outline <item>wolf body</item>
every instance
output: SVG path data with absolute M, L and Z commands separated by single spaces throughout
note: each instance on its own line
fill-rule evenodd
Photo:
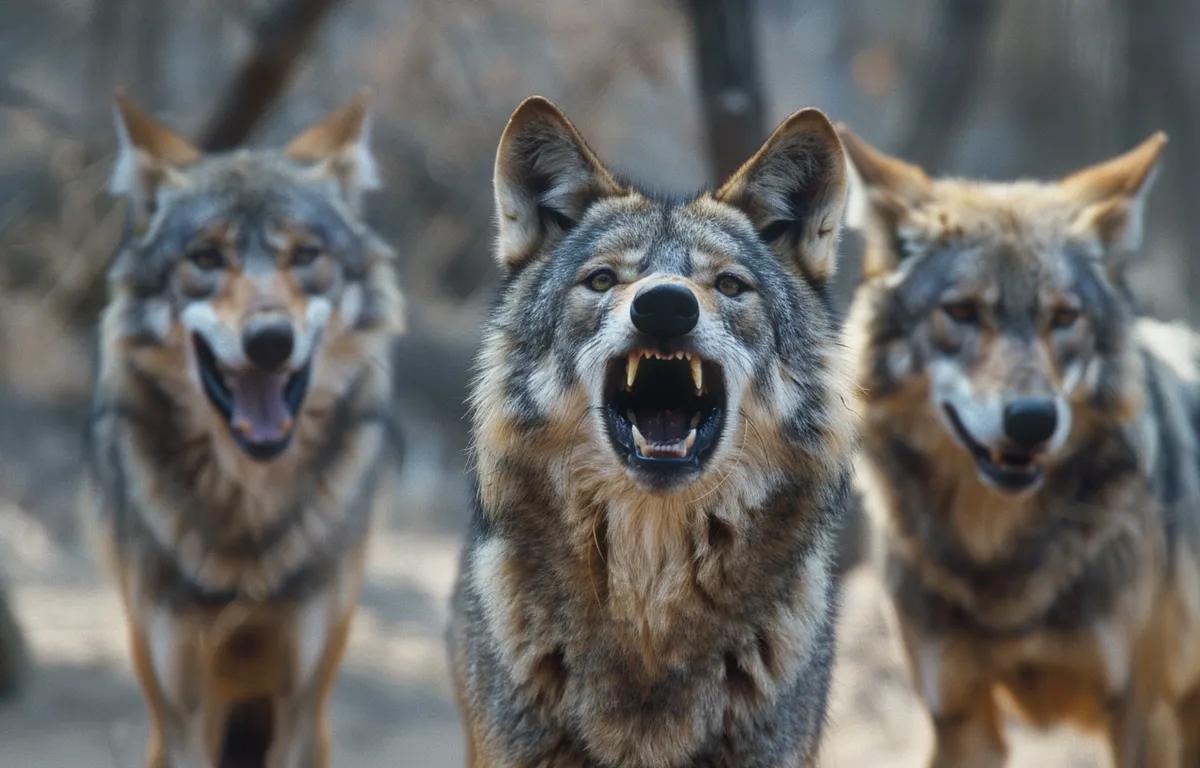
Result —
M 535 96 L 516 109 L 501 140 L 496 163 L 497 255 L 503 274 L 495 309 L 486 326 L 472 398 L 474 516 L 460 571 L 448 637 L 457 699 L 466 730 L 469 766 L 741 766 L 800 766 L 814 761 L 825 715 L 838 591 L 832 575 L 836 532 L 848 494 L 854 427 L 847 363 L 824 287 L 833 270 L 845 190 L 845 159 L 833 127 L 820 111 L 802 110 L 783 123 L 755 156 L 718 190 L 679 201 L 654 200 L 608 172 L 557 107 Z
M 936 727 L 934 766 L 999 766 L 1007 755 L 999 703 L 1007 701 L 1035 725 L 1070 722 L 1105 733 L 1118 766 L 1200 766 L 1200 373 L 1197 337 L 1188 329 L 1139 317 L 1122 273 L 1127 253 L 1138 245 L 1144 204 L 1166 140 L 1160 133 L 1129 153 L 1055 181 L 995 183 L 929 178 L 921 169 L 875 150 L 843 126 L 839 129 L 860 180 L 867 240 L 863 280 L 853 300 L 846 328 L 867 402 L 858 477 L 915 683 Z
M 118 94 L 116 113 L 121 146 L 111 188 L 129 199 L 130 230 L 110 272 L 110 300 L 102 319 L 100 367 L 90 425 L 87 519 L 125 604 L 134 668 L 151 715 L 147 763 L 152 768 L 290 768 L 327 766 L 329 761 L 328 698 L 344 649 L 362 575 L 370 508 L 381 467 L 390 388 L 389 341 L 400 328 L 401 306 L 392 253 L 362 222 L 358 197 L 377 182 L 366 143 L 368 114 L 364 93 L 296 137 L 286 148 L 205 156 Z

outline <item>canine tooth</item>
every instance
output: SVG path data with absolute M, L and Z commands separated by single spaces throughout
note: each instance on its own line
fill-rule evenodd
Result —
M 647 454 L 649 449 L 649 445 L 635 423 L 632 426 L 632 434 L 636 445 L 643 455 Z
M 627 411 L 626 415 L 628 422 L 636 428 L 637 422 L 636 417 L 632 409 Z
M 631 389 L 636 378 L 637 371 L 641 358 L 641 351 L 635 351 L 628 354 L 627 363 L 627 389 Z
M 684 443 L 684 456 L 692 449 L 696 438 L 697 432 L 695 428 L 691 428 L 685 440 Z
M 695 388 L 698 394 L 703 391 L 703 383 L 702 364 L 699 359 L 692 358 L 690 361 L 691 373 Z
M 699 424 L 700 418 L 700 414 L 698 411 L 692 418 L 690 423 L 690 427 L 694 430 Z

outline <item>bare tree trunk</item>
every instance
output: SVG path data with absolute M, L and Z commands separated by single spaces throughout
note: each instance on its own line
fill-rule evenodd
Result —
M 1161 127 L 1168 127 L 1171 141 L 1165 161 L 1164 188 L 1157 192 L 1162 205 L 1166 197 L 1173 202 L 1182 243 L 1181 260 L 1189 296 L 1195 296 L 1200 287 L 1200 218 L 1194 213 L 1200 202 L 1200 142 L 1196 139 L 1200 126 L 1200 99 L 1193 84 L 1188 82 L 1187 65 L 1182 59 L 1176 25 L 1188 23 L 1187 0 L 1126 0 L 1125 18 L 1129 44 L 1128 55 L 1127 91 L 1124 106 L 1125 145 L 1130 148 Z M 1188 302 L 1189 320 L 1195 319 L 1194 303 Z
M 943 0 L 936 27 L 927 37 L 935 46 L 934 53 L 925 63 L 914 98 L 915 106 L 909 130 L 899 145 L 903 156 L 933 171 L 942 171 L 948 161 L 953 142 L 961 131 L 964 120 L 972 106 L 971 97 L 976 93 L 986 62 L 986 45 L 997 4 L 994 0 Z
M 281 94 L 302 54 L 307 50 L 324 17 L 338 4 L 338 0 L 281 0 L 256 24 L 256 42 L 250 56 L 243 64 L 202 134 L 200 147 L 209 152 L 228 150 L 243 143 Z
M 707 133 L 712 174 L 717 180 L 726 178 L 757 150 L 766 133 L 764 100 L 758 66 L 753 14 L 750 0 L 689 0 L 688 9 L 693 31 L 695 57 Z

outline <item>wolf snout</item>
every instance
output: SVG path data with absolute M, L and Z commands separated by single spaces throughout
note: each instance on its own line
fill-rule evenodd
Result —
M 692 331 L 699 319 L 699 303 L 693 292 L 685 286 L 677 283 L 664 283 L 645 289 L 636 295 L 631 306 L 631 320 L 638 331 L 659 338 L 672 338 L 682 336 Z
M 1051 438 L 1055 432 L 1058 420 L 1056 403 L 1054 399 L 1046 397 L 1026 396 L 1013 399 L 1005 406 L 1003 414 L 1003 423 L 1005 434 L 1012 442 L 1023 450 L 1031 452 Z
M 294 335 L 291 323 L 286 318 L 271 317 L 253 320 L 243 331 L 243 349 L 248 361 L 265 370 L 273 370 L 279 368 L 290 359 L 294 345 Z

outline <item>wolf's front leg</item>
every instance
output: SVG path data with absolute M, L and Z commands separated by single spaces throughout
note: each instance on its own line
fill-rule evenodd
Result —
M 1008 750 L 1003 731 L 1003 719 L 991 691 L 984 688 L 970 701 L 956 702 L 953 708 L 942 714 L 934 715 L 935 740 L 934 753 L 929 764 L 931 768 L 1000 768 L 1006 761 Z
M 1113 756 L 1113 764 L 1119 768 L 1195 768 L 1196 763 L 1181 763 L 1184 746 L 1175 709 L 1164 699 L 1147 702 L 1127 693 L 1111 703 L 1106 732 Z
M 131 624 L 130 643 L 134 673 L 148 708 L 149 732 L 146 748 L 146 768 L 169 768 L 166 753 L 166 738 L 164 730 L 166 717 L 163 707 L 162 696 L 155 675 L 148 642 L 137 626 Z
M 911 677 L 918 696 L 922 698 L 932 718 L 935 732 L 934 751 L 929 763 L 931 768 L 1000 768 L 1006 761 L 1008 749 L 1003 730 L 1003 719 L 993 692 L 993 682 L 980 668 L 973 654 L 959 651 L 963 648 L 947 640 L 922 633 L 901 615 L 899 619 Z

